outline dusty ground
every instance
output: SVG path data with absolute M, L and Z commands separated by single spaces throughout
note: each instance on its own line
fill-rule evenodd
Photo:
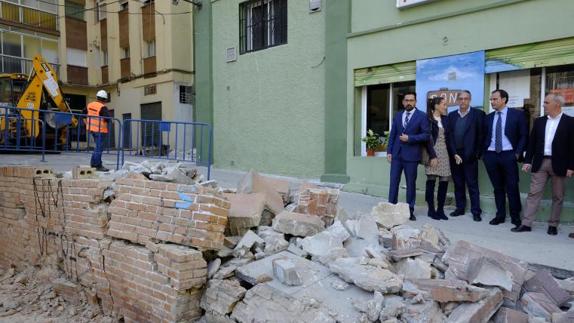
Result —
M 72 304 L 56 293 L 52 282 L 60 277 L 60 272 L 53 267 L 47 266 L 40 270 L 34 267 L 30 267 L 20 272 L 15 271 L 13 267 L 5 271 L 0 270 L 0 322 L 81 322 L 113 322 L 112 318 L 103 316 L 98 306 L 89 304 L 83 295 L 77 295 L 77 304 Z

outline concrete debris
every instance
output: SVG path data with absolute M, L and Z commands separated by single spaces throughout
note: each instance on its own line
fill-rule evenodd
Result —
M 256 193 L 254 194 L 226 194 L 226 196 L 230 202 L 230 207 L 228 221 L 228 227 L 230 235 L 243 235 L 248 230 L 260 225 L 261 219 L 265 204 L 265 195 L 261 193 Z
M 341 239 L 334 235 L 329 231 L 324 231 L 310 237 L 304 238 L 301 242 L 302 249 L 307 253 L 316 258 L 323 257 L 327 256 L 331 250 L 336 249 L 342 248 L 343 246 Z
M 501 307 L 496 313 L 492 320 L 495 323 L 528 323 L 529 319 L 528 315 L 522 312 L 509 308 L 505 307 Z
M 421 279 L 413 281 L 414 285 L 420 290 L 428 292 L 433 300 L 441 303 L 456 302 L 477 302 L 488 296 L 489 293 L 487 289 L 477 287 L 470 285 L 463 281 L 457 280 L 431 279 Z
M 63 178 L 47 169 L 31 167 L 0 167 L 0 268 L 7 268 L 0 276 L 0 318 L 17 321 L 22 313 L 34 313 L 39 315 L 27 321 L 192 321 L 224 323 L 239 322 L 438 322 L 573 322 L 574 277 L 560 281 L 551 276 L 566 277 L 566 271 L 546 271 L 499 253 L 461 241 L 451 244 L 443 232 L 427 224 L 419 228 L 406 225 L 409 215 L 408 205 L 381 203 L 368 214 L 348 214 L 338 207 L 339 190 L 303 183 L 297 193 L 291 191 L 287 181 L 250 172 L 240 182 L 237 189 L 223 189 L 213 180 L 205 182 L 197 170 L 175 163 L 145 161 L 140 164 L 127 163 L 121 171 L 91 177 L 88 168 L 78 167 Z M 34 201 L 34 196 L 51 196 L 60 189 L 59 202 Z M 39 232 L 68 239 L 48 239 L 38 246 L 34 242 Z M 41 210 L 49 210 L 55 216 L 46 216 Z M 39 173 L 43 182 L 32 181 Z
M 310 304 L 265 284 L 260 284 L 248 290 L 242 301 L 237 304 L 231 316 L 231 318 L 243 323 L 258 322 L 276 322 L 281 323 L 302 322 L 325 323 L 336 322 L 327 309 L 320 304 L 314 303 Z
M 560 286 L 552 276 L 549 271 L 545 270 L 538 270 L 535 276 L 526 281 L 524 286 L 524 290 L 528 292 L 540 292 L 545 294 L 559 307 L 566 303 L 570 298 L 570 294 L 566 291 L 560 287 Z
M 554 323 L 570 323 L 574 322 L 574 311 L 569 311 L 567 312 L 556 312 L 552 314 L 552 318 L 551 322 Z
M 368 302 L 367 305 L 367 317 L 369 321 L 374 322 L 378 320 L 383 307 L 384 300 L 384 296 L 379 292 L 375 290 L 373 299 Z
M 382 322 L 400 317 L 405 311 L 406 307 L 405 301 L 402 297 L 394 295 L 386 295 L 384 299 L 383 308 L 379 316 L 379 320 Z
M 412 280 L 417 279 L 431 279 L 431 268 L 430 264 L 419 259 L 415 259 L 407 258 L 397 263 L 395 267 L 398 273 L 406 279 Z
M 302 280 L 301 275 L 297 269 L 296 264 L 292 261 L 287 258 L 279 258 L 273 260 L 272 263 L 274 277 L 278 279 L 282 283 L 289 286 L 297 286 L 302 285 L 303 281 Z
M 212 261 L 208 263 L 207 274 L 208 278 L 211 279 L 219 269 L 221 265 L 221 259 L 219 258 L 217 258 Z
M 504 270 L 509 272 L 512 280 L 512 287 L 511 291 L 503 290 L 505 305 L 511 308 L 515 306 L 520 294 L 521 287 L 524 282 L 524 278 L 528 267 L 526 263 L 492 250 L 480 247 L 465 241 L 461 240 L 450 246 L 444 255 L 442 260 L 449 267 L 445 274 L 448 279 L 453 278 L 470 281 L 469 274 L 477 260 L 484 257 L 489 258 L 497 262 Z
M 381 202 L 376 206 L 372 208 L 371 214 L 376 220 L 380 225 L 389 230 L 396 226 L 404 224 L 409 221 L 410 213 L 409 205 L 405 203 L 401 203 L 393 204 L 386 202 Z
M 360 258 L 339 258 L 329 265 L 330 270 L 338 275 L 344 280 L 368 291 L 378 291 L 384 293 L 395 293 L 401 290 L 402 284 L 402 279 L 398 276 L 389 270 L 367 265 L 360 265 Z
M 258 235 L 265 241 L 265 245 L 264 252 L 266 255 L 270 255 L 286 250 L 289 246 L 289 242 L 285 239 L 284 234 L 275 231 L 270 227 L 264 226 L 258 227 Z
M 296 236 L 305 237 L 314 235 L 320 232 L 324 229 L 324 224 L 319 217 L 313 215 L 283 211 L 274 218 L 273 223 L 273 229 L 280 232 Z
M 574 295 L 574 277 L 569 277 L 571 278 L 561 280 L 557 279 L 556 280 L 559 286 L 563 289 L 570 293 L 572 295 Z
M 501 306 L 503 302 L 503 296 L 501 290 L 494 288 L 489 291 L 489 295 L 480 301 L 475 303 L 463 303 L 454 309 L 446 322 L 453 323 L 465 323 L 469 322 L 484 323 L 488 322 L 493 315 Z
M 475 285 L 490 286 L 497 286 L 511 292 L 513 283 L 512 280 L 512 275 L 509 271 L 505 270 L 497 260 L 490 258 L 483 257 L 481 258 L 476 258 L 470 261 L 468 271 L 468 282 Z
M 249 230 L 245 234 L 240 241 L 239 241 L 234 249 L 233 254 L 237 257 L 243 257 L 255 246 L 263 245 L 266 242 L 253 232 L 254 231 Z
M 419 304 L 410 304 L 406 305 L 404 312 L 401 316 L 404 322 L 411 323 L 444 323 L 447 319 L 440 308 L 438 303 L 431 301 L 427 301 Z
M 561 311 L 559 307 L 557 307 L 553 300 L 552 300 L 547 296 L 543 293 L 533 292 L 525 292 L 520 300 L 520 306 L 523 311 L 533 316 L 538 317 L 542 317 L 548 321 L 551 321 L 553 313 L 560 313 Z
M 201 299 L 200 307 L 210 313 L 217 314 L 223 316 L 232 312 L 237 302 L 239 302 L 244 296 L 247 290 L 240 285 L 238 281 L 233 279 L 223 280 L 213 279 L 207 282 L 207 287 Z
M 238 185 L 237 192 L 246 194 L 253 193 L 262 193 L 265 197 L 265 207 L 274 214 L 276 215 L 284 210 L 284 202 L 282 197 L 276 188 L 270 185 L 272 181 L 262 180 L 259 179 L 260 175 L 252 169 L 242 179 Z M 282 188 L 277 188 L 280 190 Z

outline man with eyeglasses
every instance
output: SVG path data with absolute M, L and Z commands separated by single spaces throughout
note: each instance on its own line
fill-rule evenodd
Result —
M 527 121 L 523 112 L 515 109 L 508 108 L 508 93 L 500 88 L 491 93 L 490 103 L 494 111 L 487 115 L 484 124 L 484 144 L 485 150 L 483 159 L 488 175 L 493 186 L 497 212 L 495 217 L 490 221 L 490 225 L 497 225 L 505 222 L 506 214 L 506 197 L 508 197 L 510 215 L 512 224 L 518 227 L 521 223 L 520 214 L 522 208 L 519 191 L 519 183 L 518 160 L 523 154 L 526 148 L 528 137 Z
M 405 94 L 402 102 L 404 110 L 396 114 L 393 121 L 389 138 L 387 153 L 387 159 L 391 164 L 388 202 L 395 204 L 398 202 L 398 194 L 401 177 L 404 170 L 407 187 L 406 199 L 410 209 L 410 220 L 415 221 L 414 209 L 416 194 L 416 183 L 418 163 L 421 159 L 421 148 L 430 138 L 430 125 L 426 113 L 419 111 L 416 107 L 416 93 L 410 92 Z

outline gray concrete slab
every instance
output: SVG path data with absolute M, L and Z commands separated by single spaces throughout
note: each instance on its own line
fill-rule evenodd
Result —
M 512 226 L 509 222 L 496 226 L 492 226 L 487 223 L 495 215 L 489 214 L 483 214 L 483 222 L 473 222 L 470 214 L 445 221 L 432 220 L 426 216 L 426 207 L 417 207 L 415 212 L 418 220 L 409 224 L 421 229 L 425 223 L 429 223 L 443 231 L 453 243 L 458 240 L 467 240 L 480 246 L 492 249 L 529 262 L 570 270 L 574 270 L 574 257 L 572 257 L 572 249 L 574 245 L 574 239 L 568 238 L 568 233 L 574 232 L 574 225 L 560 225 L 558 236 L 550 236 L 546 234 L 546 223 L 534 223 L 533 232 L 521 233 L 510 232 Z M 73 166 L 89 164 L 90 154 L 86 153 L 65 153 L 67 154 L 46 155 L 47 162 L 42 164 L 40 155 L 24 155 L 0 154 L 0 165 L 34 165 L 49 166 L 60 172 L 71 170 Z M 342 192 L 339 199 L 339 206 L 343 208 L 350 214 L 367 214 L 379 202 L 385 200 L 380 198 L 356 193 Z M 246 172 L 220 169 L 212 169 L 212 176 L 222 187 L 235 187 Z M 299 178 L 276 176 L 288 180 L 293 188 L 306 181 L 320 183 L 317 178 Z M 108 168 L 115 166 L 115 156 L 103 155 L 103 161 Z M 144 158 L 126 156 L 126 160 L 137 162 L 142 162 Z M 206 174 L 206 167 L 199 167 L 200 172 Z M 326 183 L 336 187 L 341 185 Z

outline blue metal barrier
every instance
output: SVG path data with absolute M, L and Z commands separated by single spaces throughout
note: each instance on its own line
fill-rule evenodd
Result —
M 114 133 L 117 132 L 118 144 L 122 142 L 122 126 L 120 120 L 110 117 L 95 117 L 76 113 L 15 108 L 11 107 L 0 107 L 0 150 L 19 152 L 37 152 L 42 154 L 42 161 L 45 161 L 45 154 L 57 152 L 91 152 L 91 135 L 86 129 L 86 120 L 96 120 L 98 125 L 106 124 L 108 131 L 105 142 L 106 149 L 102 153 L 116 154 L 116 169 L 120 169 L 121 145 L 115 145 L 116 139 Z M 20 111 L 31 111 L 32 118 L 23 118 Z M 72 125 L 72 119 L 78 120 L 77 127 Z M 36 131 L 36 122 L 41 129 Z M 114 151 L 110 148 L 118 146 Z
M 24 118 L 18 111 L 19 109 L 9 106 L 0 106 L 0 150 L 4 151 L 25 152 L 32 152 L 41 153 L 42 157 L 41 161 L 45 162 L 46 141 L 45 143 L 46 123 L 33 113 L 31 118 Z M 40 135 L 40 140 L 28 133 L 28 128 L 32 134 L 38 131 Z M 33 109 L 21 109 L 33 112 Z M 30 123 L 30 127 L 25 126 Z
M 122 143 L 122 124 L 119 119 L 111 117 L 97 117 L 84 114 L 54 111 L 51 111 L 45 116 L 46 122 L 49 126 L 54 126 L 54 139 L 46 147 L 47 151 L 80 152 L 92 152 L 92 144 L 95 144 L 95 136 L 104 136 L 105 149 L 102 153 L 116 155 L 116 170 L 122 166 L 121 159 L 121 145 L 116 145 L 116 138 L 115 134 L 117 131 L 117 143 Z M 90 122 L 97 123 L 99 130 L 96 132 L 87 131 L 86 124 Z M 107 129 L 107 134 L 102 133 L 101 128 L 103 123 Z M 74 118 L 78 121 L 77 126 L 74 127 L 71 122 Z
M 213 129 L 210 124 L 198 122 L 189 122 L 133 119 L 128 119 L 124 121 L 123 127 L 125 138 L 122 142 L 122 165 L 127 151 L 129 156 L 140 156 L 153 159 L 161 159 L 193 162 L 199 165 L 207 167 L 207 178 L 210 180 L 212 159 Z

